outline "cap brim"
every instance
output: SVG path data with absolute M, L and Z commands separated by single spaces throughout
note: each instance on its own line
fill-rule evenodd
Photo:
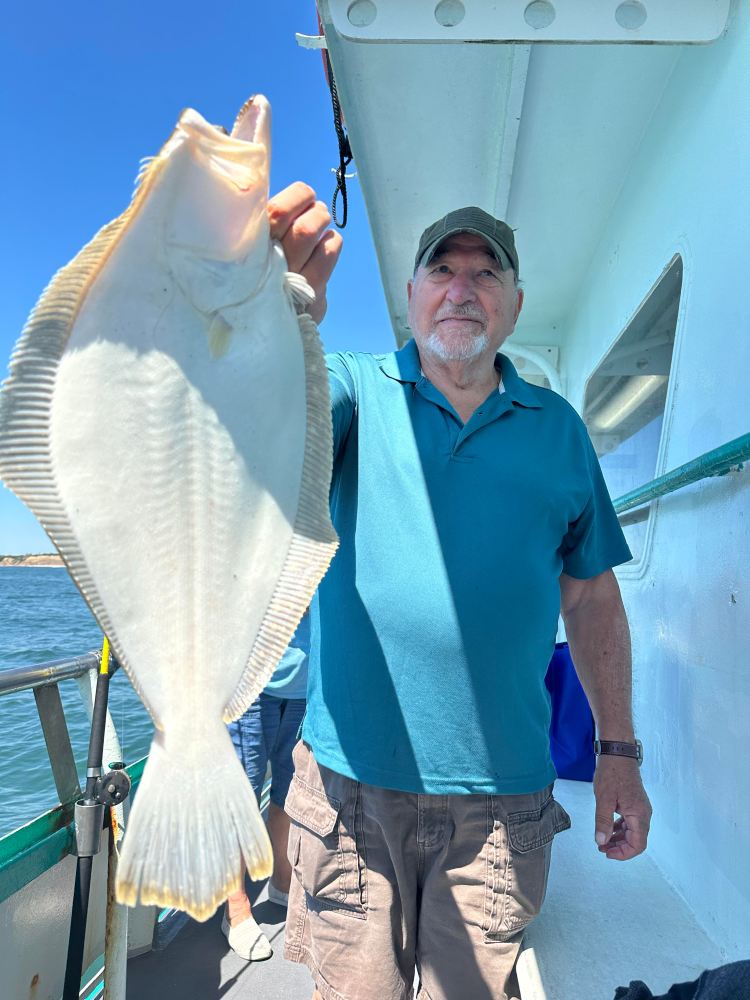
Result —
M 502 270 L 515 270 L 514 265 L 507 251 L 496 241 L 480 230 L 474 228 L 462 226 L 449 230 L 442 234 L 431 244 L 427 247 L 418 263 L 418 267 L 423 267 L 428 264 L 441 244 L 447 239 L 454 235 L 468 232 L 477 235 L 483 239 L 492 250 Z

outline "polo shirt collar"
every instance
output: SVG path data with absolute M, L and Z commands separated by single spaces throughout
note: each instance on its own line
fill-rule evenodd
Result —
M 422 378 L 419 355 L 416 344 L 412 337 L 400 350 L 384 355 L 381 359 L 379 365 L 382 371 L 389 377 L 398 381 L 416 383 Z
M 413 337 L 400 350 L 382 356 L 378 365 L 385 375 L 397 381 L 416 384 L 423 378 L 418 350 Z M 495 366 L 502 376 L 503 386 L 508 399 L 527 408 L 543 408 L 542 393 L 537 392 L 536 388 L 523 380 L 508 357 L 498 352 L 495 361 Z
M 527 408 L 543 408 L 543 393 L 538 391 L 537 387 L 532 385 L 521 378 L 509 358 L 499 352 L 495 359 L 495 367 L 500 371 L 505 390 L 513 401 Z

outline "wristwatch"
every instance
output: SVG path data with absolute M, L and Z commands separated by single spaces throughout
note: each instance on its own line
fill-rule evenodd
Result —
M 643 761 L 643 749 L 641 741 L 636 739 L 634 743 L 614 741 L 607 741 L 594 739 L 594 751 L 597 756 L 602 755 L 611 755 L 629 757 L 635 759 L 640 767 Z

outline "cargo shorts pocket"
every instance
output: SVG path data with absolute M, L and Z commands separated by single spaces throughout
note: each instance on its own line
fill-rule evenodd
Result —
M 346 797 L 337 798 L 294 774 L 285 803 L 285 810 L 291 820 L 289 844 L 289 860 L 295 875 L 305 891 L 310 909 L 334 909 L 361 919 L 366 918 L 366 872 L 363 852 L 358 849 L 358 839 L 361 843 L 361 808 L 359 783 L 349 780 Z
M 508 813 L 505 817 L 496 805 L 496 797 L 492 796 L 491 827 L 488 837 L 486 895 L 485 904 L 484 935 L 486 941 L 506 941 L 524 929 L 540 911 L 546 892 L 553 838 L 558 833 L 570 827 L 570 818 L 561 805 L 550 795 L 538 808 Z

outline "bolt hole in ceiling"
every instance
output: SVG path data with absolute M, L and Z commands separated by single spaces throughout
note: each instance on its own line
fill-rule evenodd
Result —
M 452 27 L 457 25 L 463 21 L 465 14 L 465 8 L 463 3 L 458 0 L 442 0 L 437 5 L 434 12 L 435 19 L 441 25 L 445 27 Z
M 534 2 L 528 4 L 524 12 L 524 17 L 527 24 L 534 29 L 539 29 L 547 27 L 555 21 L 556 13 L 554 5 L 546 0 L 534 0 Z
M 614 13 L 615 19 L 620 27 L 627 30 L 636 30 L 643 26 L 648 17 L 645 5 L 637 0 L 626 0 L 617 6 Z M 549 27 L 557 17 L 554 5 L 548 0 L 534 0 L 524 9 L 524 19 L 529 26 L 537 30 Z M 440 0 L 433 11 L 436 22 L 446 28 L 458 26 L 464 19 L 466 12 L 465 4 L 458 0 Z M 360 28 L 371 26 L 376 19 L 378 13 L 376 4 L 370 0 L 355 0 L 347 9 L 347 17 L 352 26 Z
M 619 26 L 627 30 L 636 30 L 644 24 L 648 16 L 645 6 L 638 0 L 626 0 L 617 6 L 614 15 Z M 556 11 L 554 5 L 548 0 L 534 0 L 525 7 L 524 18 L 527 24 L 534 29 L 541 29 L 550 26 L 556 18 Z
M 637 0 L 627 0 L 617 7 L 615 14 L 615 18 L 618 24 L 623 28 L 629 30 L 635 30 L 643 26 L 647 18 L 647 12 L 643 4 Z
M 349 22 L 356 27 L 366 27 L 372 24 L 375 20 L 377 16 L 377 9 L 375 4 L 369 0 L 356 0 L 348 8 L 347 15 Z

